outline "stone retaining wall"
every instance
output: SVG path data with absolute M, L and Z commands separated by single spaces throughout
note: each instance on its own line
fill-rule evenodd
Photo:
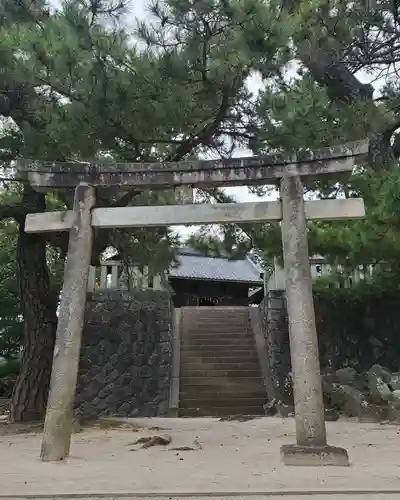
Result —
M 377 295 L 353 296 L 349 289 L 333 294 L 317 293 L 314 297 L 321 366 L 323 372 L 336 370 L 345 366 L 351 366 L 361 372 L 369 369 L 375 364 L 379 364 L 395 372 L 400 371 L 400 324 L 398 317 L 400 302 L 397 292 Z M 268 349 L 269 370 L 275 390 L 267 397 L 285 401 L 288 384 L 288 375 L 291 369 L 288 330 L 285 295 L 284 291 L 270 291 L 259 307 L 263 318 L 265 336 Z
M 268 395 L 269 399 L 275 399 L 280 401 L 284 401 L 289 398 L 290 400 L 290 394 L 286 395 L 288 376 L 291 368 L 287 313 L 286 310 L 286 301 L 284 293 L 279 291 L 270 291 L 263 301 L 260 305 L 261 313 L 263 320 L 263 328 L 265 333 L 266 345 L 269 367 L 268 371 L 270 379 L 269 390 L 273 392 Z
M 168 410 L 171 375 L 172 353 L 172 307 L 169 294 L 163 291 L 146 290 L 129 293 L 114 291 L 89 295 L 85 323 L 76 398 L 76 413 L 83 418 L 94 418 L 100 416 L 154 416 L 166 414 Z

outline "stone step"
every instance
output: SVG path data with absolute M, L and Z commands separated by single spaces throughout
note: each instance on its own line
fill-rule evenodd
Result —
M 191 377 L 181 378 L 180 383 L 180 390 L 183 391 L 187 388 L 190 389 L 198 387 L 200 390 L 204 390 L 208 389 L 213 390 L 222 390 L 243 391 L 247 391 L 263 387 L 263 383 L 261 377 L 257 376 L 258 377 L 246 377 L 234 378 L 230 380 L 225 377 Z
M 202 338 L 206 339 L 211 338 L 221 338 L 221 339 L 233 337 L 234 338 L 238 337 L 250 338 L 254 338 L 253 329 L 240 329 L 236 330 L 232 328 L 223 329 L 217 330 L 211 328 L 203 327 L 201 329 L 193 330 L 186 329 L 182 331 L 181 339 L 196 338 Z
M 225 329 L 213 330 L 209 328 L 204 328 L 202 327 L 195 330 L 190 330 L 186 329 L 181 337 L 182 339 L 191 338 L 218 338 L 241 337 L 241 336 L 245 337 L 254 338 L 253 330 L 249 328 L 245 329 L 236 329 L 230 328 Z
M 247 308 L 245 308 L 242 310 L 224 310 L 221 308 L 217 310 L 211 310 L 201 309 L 194 311 L 183 310 L 182 317 L 191 317 L 191 318 L 195 317 L 218 318 L 228 317 L 231 318 L 235 317 L 240 318 L 245 317 L 249 317 L 249 312 Z
M 229 407 L 233 406 L 237 407 L 241 406 L 246 407 L 251 406 L 255 407 L 259 406 L 262 408 L 264 403 L 266 402 L 266 398 L 262 395 L 256 398 L 244 397 L 232 397 L 231 399 L 230 395 L 216 399 L 217 398 L 210 398 L 206 399 L 202 397 L 200 397 L 193 399 L 182 399 L 180 402 L 180 408 L 193 408 L 197 407 L 205 409 L 207 408 L 209 409 L 215 406 L 221 407 Z
M 192 347 L 196 348 L 203 345 L 208 345 L 212 347 L 215 345 L 237 345 L 241 343 L 247 346 L 256 347 L 256 343 L 254 338 L 249 336 L 248 337 L 244 336 L 230 337 L 228 334 L 226 337 L 222 337 L 218 336 L 214 338 L 211 336 L 200 338 L 195 338 L 187 337 L 181 339 L 181 347 L 194 346 Z
M 231 337 L 230 338 L 228 334 L 225 338 L 218 337 L 214 338 L 211 335 L 206 338 L 190 338 L 182 339 L 182 346 L 189 347 L 195 347 L 199 345 L 208 345 L 212 347 L 216 345 L 235 346 L 242 345 L 240 346 L 246 347 L 255 348 L 256 343 L 253 337 L 247 337 L 247 338 L 242 335 L 238 337 Z
M 222 326 L 226 324 L 242 326 L 251 324 L 249 317 L 237 318 L 228 317 L 222 318 L 213 317 L 207 318 L 194 318 L 182 317 L 182 325 L 189 326 L 199 324 L 202 322 L 213 325 Z
M 189 359 L 181 357 L 181 363 L 182 367 L 192 367 L 206 365 L 206 366 L 217 367 L 221 366 L 221 364 L 236 365 L 241 362 L 247 366 L 251 365 L 252 367 L 256 366 L 260 368 L 260 365 L 258 360 L 255 356 L 253 357 L 230 356 L 224 357 L 222 356 L 217 358 L 205 357 L 199 357 L 195 358 L 194 359 L 192 355 Z
M 219 367 L 223 364 L 233 366 L 239 364 L 244 364 L 245 366 L 260 367 L 259 359 L 254 355 L 246 357 L 230 355 L 225 356 L 215 357 L 192 356 L 188 357 L 181 357 L 181 363 L 182 367 L 192 367 L 201 365 L 205 365 L 213 367 Z
M 188 318 L 182 317 L 182 325 L 187 326 L 191 326 L 203 324 L 212 325 L 216 325 L 217 327 L 224 326 L 225 324 L 241 326 L 245 326 L 251 324 L 250 319 L 245 317 L 241 318 L 233 318 L 229 317 L 223 318 L 212 317 L 208 318 L 200 318 L 202 317 L 194 318 Z
M 182 309 L 189 310 L 204 310 L 208 311 L 217 310 L 245 310 L 249 308 L 247 306 L 237 305 L 226 305 L 222 306 L 208 305 L 204 306 L 190 305 L 191 306 L 186 306 Z
M 241 351 L 216 351 L 211 348 L 207 349 L 203 349 L 200 351 L 186 348 L 182 350 L 181 363 L 194 363 L 198 361 L 212 362 L 214 359 L 216 362 L 225 361 L 258 361 L 258 356 L 254 349 L 245 349 Z
M 205 371 L 210 370 L 211 373 L 218 372 L 239 370 L 252 371 L 256 371 L 260 372 L 260 365 L 257 363 L 247 363 L 239 361 L 233 363 L 194 363 L 188 364 L 186 363 L 182 364 L 181 371 L 181 376 L 184 377 L 187 375 L 189 376 L 193 373 L 200 371 Z
M 249 398 L 260 399 L 266 400 L 266 392 L 264 387 L 256 387 L 249 390 L 232 390 L 228 388 L 223 391 L 221 388 L 213 389 L 209 387 L 203 387 L 195 386 L 189 387 L 185 386 L 183 390 L 180 391 L 180 400 L 196 399 L 200 400 L 217 399 L 223 398 L 228 399 L 235 399 Z
M 251 415 L 262 416 L 265 414 L 262 406 L 246 407 L 238 406 L 220 407 L 216 406 L 211 409 L 205 409 L 197 407 L 180 409 L 179 414 L 183 417 L 219 417 L 223 416 L 246 415 Z
M 227 325 L 231 326 L 244 327 L 248 327 L 252 323 L 247 319 L 227 319 L 229 318 L 219 320 L 215 319 L 201 319 L 203 318 L 195 319 L 191 318 L 189 321 L 188 317 L 186 320 L 182 320 L 182 325 L 191 328 L 197 326 L 207 325 L 208 326 L 223 327 Z
M 210 318 L 246 318 L 250 317 L 248 309 L 237 311 L 230 311 L 221 309 L 217 311 L 207 311 L 203 309 L 198 311 L 183 311 L 182 317 L 195 318 L 201 317 Z
M 221 369 L 208 366 L 207 368 L 203 369 L 182 369 L 181 374 L 181 378 L 188 380 L 195 378 L 202 377 L 206 377 L 210 379 L 221 378 L 229 379 L 230 378 L 234 379 L 236 378 L 261 377 L 260 370 L 258 367 L 247 370 L 246 368 L 227 368 Z
M 194 314 L 183 313 L 182 318 L 184 320 L 193 321 L 201 319 L 201 320 L 210 321 L 220 322 L 225 321 L 250 321 L 250 316 L 248 312 L 247 313 L 235 314 Z
M 239 336 L 241 335 L 254 336 L 252 328 L 248 327 L 249 326 L 237 328 L 233 326 L 224 326 L 220 328 L 216 328 L 209 326 L 200 325 L 196 325 L 193 329 L 184 329 L 182 337 L 201 336 L 209 337 L 218 336 L 224 337 L 225 336 Z
M 184 309 L 182 319 L 180 383 L 180 415 L 185 416 L 211 416 L 243 414 L 251 414 L 264 415 L 263 406 L 266 400 L 266 393 L 262 379 L 254 335 L 247 306 L 239 309 L 231 308 L 208 308 Z
M 247 326 L 251 324 L 249 318 L 231 318 L 227 317 L 225 318 L 182 318 L 182 325 L 189 326 L 189 327 L 202 324 L 213 325 L 220 327 L 226 325 L 226 324 L 234 326 Z
M 258 360 L 250 361 L 244 361 L 238 358 L 234 360 L 226 360 L 224 359 L 216 361 L 210 361 L 198 360 L 194 362 L 187 362 L 187 360 L 182 360 L 181 375 L 187 373 L 192 370 L 201 369 L 203 365 L 206 365 L 206 369 L 210 368 L 211 369 L 221 370 L 228 369 L 233 369 L 260 370 L 260 366 Z
M 212 324 L 200 323 L 195 324 L 186 326 L 183 326 L 182 330 L 185 335 L 208 335 L 210 336 L 219 334 L 224 335 L 239 334 L 237 335 L 248 333 L 248 334 L 253 333 L 252 327 L 248 325 L 226 324 L 220 325 L 220 326 Z
M 221 369 L 214 367 L 207 367 L 207 369 L 192 369 L 182 368 L 181 373 L 182 378 L 188 377 L 192 378 L 201 377 L 216 378 L 214 377 L 225 378 L 257 377 L 261 377 L 260 368 L 257 366 L 256 368 L 246 369 Z
M 231 344 L 230 345 L 224 344 L 212 344 L 214 345 L 206 344 L 193 344 L 191 345 L 186 345 L 181 347 L 181 354 L 184 355 L 191 353 L 194 355 L 198 354 L 200 357 L 204 352 L 210 353 L 214 353 L 218 356 L 220 352 L 225 352 L 229 355 L 238 354 L 246 352 L 247 353 L 251 352 L 256 353 L 255 347 L 249 345 Z
M 232 333 L 220 334 L 193 334 L 195 335 L 186 334 L 181 337 L 181 344 L 185 344 L 189 342 L 196 344 L 208 343 L 209 342 L 214 344 L 219 342 L 222 343 L 231 342 L 235 343 L 242 340 L 246 343 L 253 343 L 255 346 L 255 339 L 252 333 L 240 333 L 230 332 Z
M 192 320 L 197 320 L 201 319 L 207 321 L 219 322 L 226 321 L 250 321 L 250 316 L 248 312 L 247 313 L 235 314 L 194 314 L 196 315 L 185 313 L 182 315 L 182 319 L 191 321 Z

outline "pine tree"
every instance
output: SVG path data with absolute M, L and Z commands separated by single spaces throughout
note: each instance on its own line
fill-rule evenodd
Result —
M 2 68 L 0 91 L 0 115 L 4 122 L 1 147 L 6 176 L 13 176 L 8 161 L 20 157 L 64 161 L 87 161 L 100 160 L 122 161 L 177 160 L 209 151 L 229 154 L 232 142 L 243 135 L 247 122 L 246 112 L 250 96 L 245 83 L 253 68 L 268 66 L 270 74 L 276 73 L 287 58 L 287 50 L 282 50 L 294 27 L 290 21 L 283 25 L 276 19 L 278 4 L 250 0 L 230 2 L 209 1 L 197 2 L 171 0 L 164 5 L 153 4 L 153 19 L 133 32 L 123 25 L 121 18 L 125 6 L 123 1 L 101 0 L 67 0 L 56 12 L 44 2 L 0 0 L 0 61 Z M 26 213 L 43 212 L 49 203 L 57 202 L 60 207 L 71 207 L 72 193 L 68 192 L 51 196 L 36 192 L 23 182 L 20 196 L 12 203 L 0 203 L 0 220 L 13 219 L 18 226 L 16 259 L 20 301 L 24 322 L 24 346 L 21 372 L 14 391 L 11 408 L 11 420 L 27 420 L 42 417 L 45 410 L 57 322 L 56 311 L 60 283 L 53 284 L 48 267 L 48 247 L 56 248 L 62 264 L 68 241 L 66 234 L 30 235 L 23 232 Z M 173 247 L 177 243 L 168 230 L 155 228 L 137 231 L 104 231 L 96 235 L 93 252 L 93 262 L 97 261 L 103 250 L 111 245 L 126 255 L 135 254 L 135 259 L 147 263 L 150 255 L 155 269 L 165 268 L 173 257 Z M 124 193 L 99 189 L 98 204 L 104 206 L 171 202 L 175 197 L 171 192 L 140 193 L 135 191 Z M 250 30 L 257 34 L 257 40 L 247 40 L 244 34 Z M 221 196 L 218 191 L 204 195 Z

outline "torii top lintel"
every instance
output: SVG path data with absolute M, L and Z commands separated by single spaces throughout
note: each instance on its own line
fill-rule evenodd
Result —
M 17 169 L 20 175 L 28 179 L 33 187 L 43 190 L 53 190 L 74 188 L 79 182 L 87 182 L 93 186 L 116 187 L 123 189 L 139 188 L 146 189 L 159 189 L 177 186 L 209 187 L 266 184 L 275 184 L 282 176 L 286 166 L 296 164 L 300 176 L 312 177 L 349 171 L 367 159 L 369 140 L 363 140 L 312 151 L 308 150 L 293 156 L 289 156 L 281 154 L 206 161 L 201 160 L 158 163 L 97 163 L 61 162 L 22 160 L 17 161 Z

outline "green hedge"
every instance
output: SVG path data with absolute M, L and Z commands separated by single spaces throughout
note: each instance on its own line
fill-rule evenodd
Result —
M 18 359 L 14 359 L 12 360 L 8 360 L 0 361 L 0 378 L 7 376 L 14 375 L 18 375 L 18 374 L 20 370 L 20 360 Z

